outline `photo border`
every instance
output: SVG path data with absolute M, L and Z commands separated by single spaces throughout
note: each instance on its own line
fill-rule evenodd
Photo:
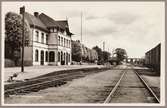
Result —
M 85 104 L 55 104 L 49 105 L 51 104 L 30 104 L 32 105 L 26 104 L 11 104 L 9 105 L 2 103 L 4 96 L 3 92 L 4 89 L 2 80 L 4 68 L 4 38 L 2 36 L 2 24 L 3 18 L 2 20 L 2 15 L 1 16 L 0 20 L 1 24 L 0 26 L 1 30 L 0 29 L 1 37 L 1 45 L 0 53 L 1 51 L 0 58 L 1 56 L 0 62 L 1 76 L 0 80 L 1 78 L 1 95 L 0 102 L 1 100 L 1 105 L 6 107 L 7 106 L 50 106 L 58 106 L 56 107 L 62 106 L 66 107 L 67 106 L 73 107 L 74 106 L 78 107 L 79 106 L 87 106 L 94 107 L 96 106 L 101 107 L 110 106 L 114 107 L 118 107 L 119 105 L 114 105 L 112 102 L 112 105 L 108 104 Z M 162 77 L 162 80 L 164 80 L 164 84 L 160 83 L 162 84 L 160 85 L 165 87 L 164 91 L 161 90 L 161 100 L 163 99 L 162 96 L 162 92 L 164 92 L 165 96 L 164 98 L 167 97 L 166 91 L 167 83 L 166 84 L 167 75 L 165 73 L 167 70 L 167 65 L 165 63 L 166 59 L 167 60 L 166 55 L 167 51 L 166 46 L 166 35 L 164 37 L 164 42 L 161 43 L 161 76 L 164 75 L 164 77 Z M 1 0 L 0 3 L 1 9 L 0 14 L 2 14 L 2 8 L 2 2 L 41 2 L 39 1 L 44 2 L 88 2 L 90 1 L 84 0 L 79 0 L 81 1 L 73 0 L 47 0 L 49 1 L 43 0 L 25 0 L 21 1 L 17 0 Z M 122 2 L 120 1 L 137 2 L 157 2 L 165 2 L 165 34 L 166 34 L 167 30 L 166 27 L 167 24 L 166 19 L 166 9 L 167 3 L 166 5 L 166 0 L 135 0 L 103 0 L 105 1 L 97 0 L 91 0 L 90 2 L 108 2 L 117 1 Z M 121 108 L 122 107 L 126 107 L 128 108 L 129 106 L 133 107 L 139 107 L 143 106 L 143 103 L 141 104 L 136 103 L 136 104 L 134 105 L 130 103 L 126 103 L 128 104 L 120 105 Z M 152 104 L 146 105 L 144 105 L 144 107 L 152 107 L 156 106 L 160 107 L 165 107 L 167 102 L 165 98 L 165 106 L 162 106 L 158 104 L 154 104 L 154 106 L 150 105 Z M 162 59 L 163 55 L 166 58 L 164 59 Z M 162 74 L 162 71 L 164 71 L 164 74 Z M 160 89 L 162 88 L 161 86 Z M 120 102 L 119 104 L 121 104 Z M 136 105 L 137 104 L 137 106 Z

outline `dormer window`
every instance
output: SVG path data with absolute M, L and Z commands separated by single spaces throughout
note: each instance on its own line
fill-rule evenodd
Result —
M 54 28 L 54 32 L 57 32 L 57 28 Z
M 54 32 L 54 29 L 52 28 L 50 28 L 50 32 Z

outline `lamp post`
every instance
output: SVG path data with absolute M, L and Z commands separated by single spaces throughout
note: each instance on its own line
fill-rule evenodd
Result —
M 20 14 L 22 14 L 22 53 L 21 66 L 21 72 L 24 72 L 24 42 L 25 44 L 24 40 L 25 42 L 24 36 L 25 38 L 24 33 L 24 16 L 25 10 L 25 6 L 21 7 L 20 8 Z

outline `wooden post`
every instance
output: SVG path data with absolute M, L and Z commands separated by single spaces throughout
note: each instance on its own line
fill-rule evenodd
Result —
M 82 47 L 83 49 L 82 42 L 82 17 L 83 15 L 81 11 L 81 43 L 80 41 L 81 47 L 81 57 L 80 64 L 82 64 L 82 57 L 83 53 L 82 55 L 83 50 Z
M 21 72 L 24 72 L 24 45 L 25 41 L 24 36 L 25 38 L 24 34 L 25 36 L 24 31 L 24 16 L 25 10 L 25 6 L 24 6 L 20 8 L 20 14 L 22 14 L 22 25 L 23 23 L 22 32 L 22 54 L 21 67 Z

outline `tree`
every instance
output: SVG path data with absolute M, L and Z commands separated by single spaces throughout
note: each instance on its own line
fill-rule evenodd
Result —
M 82 58 L 84 61 L 88 61 L 88 49 L 87 51 L 88 48 L 83 45 L 82 46 L 82 50 L 83 54 L 82 52 Z
M 97 46 L 96 46 L 91 49 L 93 49 L 97 52 L 98 56 L 98 61 L 101 62 L 103 61 L 103 54 L 101 48 L 100 48 Z
M 90 52 L 90 61 L 92 62 L 96 62 L 94 61 L 98 60 L 98 55 L 96 51 L 97 50 L 91 49 Z
M 81 61 L 81 57 L 82 55 L 81 52 L 82 54 L 81 49 L 81 45 L 79 41 L 72 41 L 72 60 L 79 62 Z
M 81 45 L 81 44 L 79 40 L 75 40 L 77 41 L 72 41 L 72 60 L 75 61 L 80 62 L 81 60 L 81 56 L 84 63 L 85 62 L 96 62 L 94 61 L 98 59 L 98 55 L 96 51 L 97 50 L 91 49 L 82 44 L 82 48 Z
M 5 57 L 10 59 L 14 61 L 16 66 L 18 65 L 18 60 L 20 59 L 21 55 L 20 56 L 22 41 L 22 30 L 23 26 L 22 22 L 22 18 L 21 16 L 17 14 L 12 12 L 8 12 L 5 17 Z M 29 25 L 25 19 L 24 26 L 25 24 L 24 28 L 25 40 L 29 40 L 29 36 L 30 30 Z
M 125 49 L 120 48 L 116 48 L 115 51 L 114 55 L 115 53 L 117 58 L 117 59 L 119 63 L 125 59 L 127 58 L 127 54 Z
M 103 51 L 103 56 L 104 62 L 108 62 L 111 55 L 109 52 L 105 51 Z

